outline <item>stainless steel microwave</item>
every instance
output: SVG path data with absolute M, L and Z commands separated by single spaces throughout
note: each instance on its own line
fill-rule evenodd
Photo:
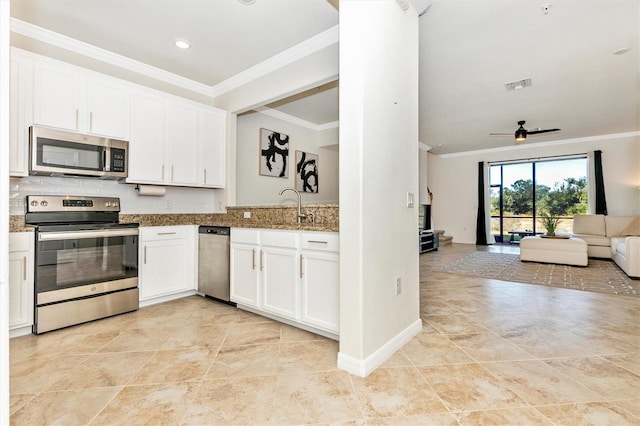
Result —
M 30 131 L 30 175 L 94 177 L 104 179 L 123 179 L 127 177 L 128 167 L 128 142 L 125 141 L 37 126 L 31 126 Z

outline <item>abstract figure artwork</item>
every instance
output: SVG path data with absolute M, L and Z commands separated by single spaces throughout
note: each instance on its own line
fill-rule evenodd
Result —
M 314 193 L 318 193 L 318 155 L 300 151 L 296 151 L 296 189 L 302 192 Z
M 259 175 L 288 178 L 288 171 L 287 163 L 289 152 L 289 136 L 281 133 L 262 128 L 260 130 L 260 147 L 261 151 Z

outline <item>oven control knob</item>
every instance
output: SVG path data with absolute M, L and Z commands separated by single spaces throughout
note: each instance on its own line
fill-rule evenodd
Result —
M 44 207 L 48 205 L 48 202 L 44 200 L 40 202 L 40 205 Z
M 116 201 L 115 200 L 112 204 L 113 207 L 118 207 L 118 202 Z
M 34 200 L 30 202 L 31 206 L 35 207 L 39 205 L 38 201 L 36 200 Z

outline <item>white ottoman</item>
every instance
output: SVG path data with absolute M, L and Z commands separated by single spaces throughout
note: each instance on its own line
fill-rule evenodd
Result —
M 583 240 L 575 237 L 567 238 L 544 238 L 536 236 L 534 237 L 525 237 L 520 242 L 520 257 L 521 261 L 529 261 L 558 264 L 564 264 L 580 266 L 588 266 L 587 243 Z

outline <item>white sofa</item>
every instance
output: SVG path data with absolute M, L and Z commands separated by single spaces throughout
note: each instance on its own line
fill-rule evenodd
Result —
M 624 272 L 631 277 L 640 278 L 640 216 L 575 215 L 573 225 L 573 236 L 584 240 L 587 244 L 588 257 L 607 258 L 613 259 Z

